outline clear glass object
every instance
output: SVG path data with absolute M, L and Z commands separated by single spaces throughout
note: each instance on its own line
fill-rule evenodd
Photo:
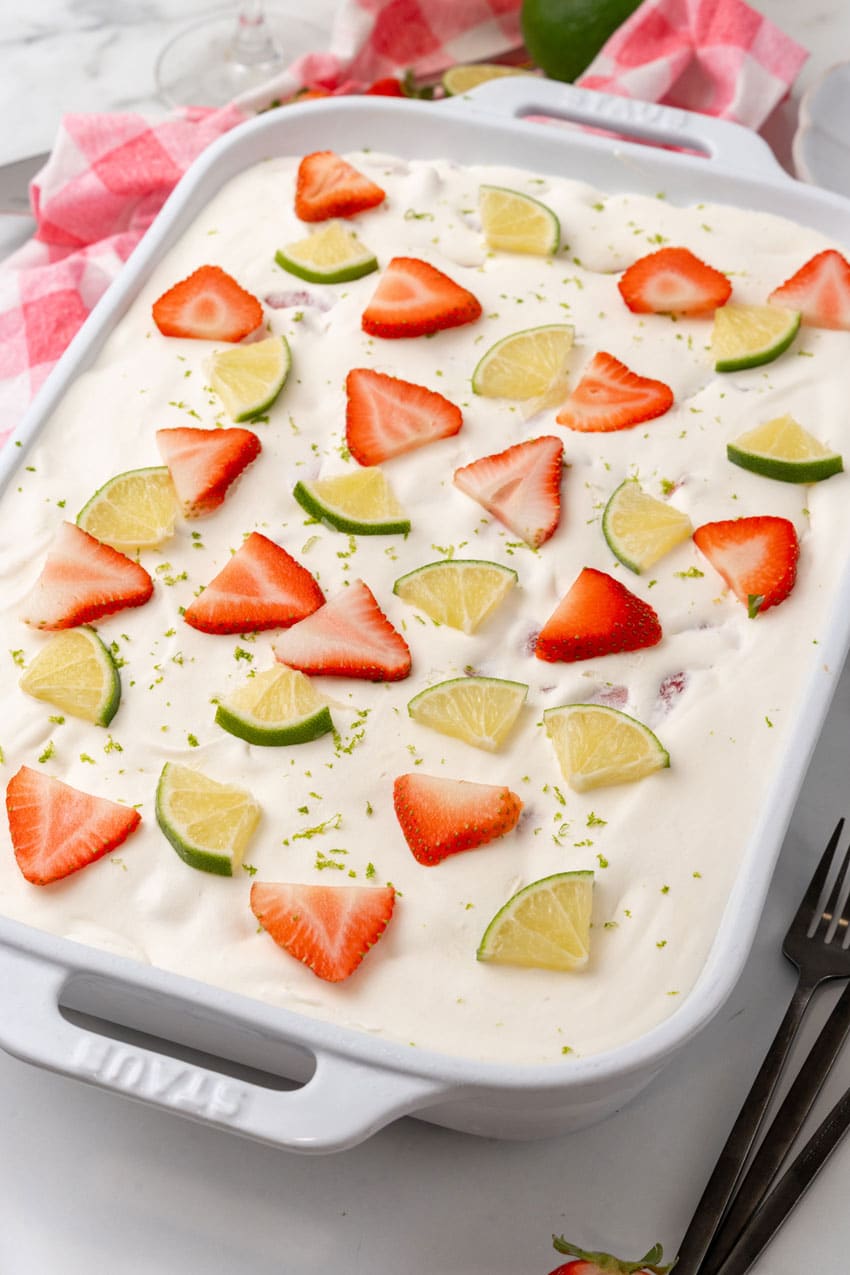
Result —
M 232 9 L 207 15 L 177 34 L 163 49 L 156 63 L 155 74 L 159 97 L 169 106 L 221 106 L 277 75 L 303 53 L 321 50 L 326 44 L 327 34 L 318 26 L 293 12 L 295 5 L 287 12 L 266 7 L 262 0 L 243 0 L 235 13 Z

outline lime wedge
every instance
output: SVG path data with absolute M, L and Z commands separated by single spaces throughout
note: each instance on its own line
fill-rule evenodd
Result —
M 715 311 L 710 350 L 715 360 L 715 371 L 729 372 L 756 367 L 773 361 L 790 346 L 800 326 L 801 316 L 799 312 L 775 306 L 755 306 L 727 304 Z
M 575 704 L 548 709 L 544 713 L 544 722 L 547 733 L 552 741 L 563 776 L 570 787 L 579 792 L 601 787 L 637 781 L 671 764 L 669 755 L 652 731 L 635 719 L 611 707 L 595 704 Z
M 312 482 L 298 481 L 293 492 L 294 497 L 308 513 L 338 530 L 352 534 L 407 534 L 410 530 L 410 523 L 403 509 L 396 499 L 384 474 L 376 465 L 348 474 Z
M 517 572 L 494 562 L 474 560 L 452 559 L 424 565 L 398 578 L 392 591 L 404 601 L 418 608 L 435 621 L 470 634 L 496 609 L 517 581 Z
M 727 458 L 736 465 L 766 477 L 793 483 L 811 483 L 820 481 L 844 470 L 841 455 L 828 449 L 787 414 L 764 423 L 741 435 L 727 446 Z
M 454 96 L 469 92 L 480 85 L 494 79 L 510 76 L 527 75 L 531 73 L 521 68 L 494 64 L 478 63 L 480 64 L 459 64 L 449 68 L 442 76 L 442 85 L 447 95 Z
M 557 217 L 546 205 L 528 195 L 497 186 L 482 185 L 479 190 L 479 206 L 485 238 L 489 247 L 496 250 L 542 256 L 551 256 L 558 252 L 560 241 L 560 225 Z
M 111 722 L 120 705 L 121 687 L 118 669 L 111 654 L 93 629 L 84 626 L 53 635 L 30 664 L 19 684 L 26 693 L 85 721 L 104 726 Z
M 567 393 L 567 365 L 574 334 L 572 326 L 559 324 L 543 326 L 514 333 L 495 343 L 483 356 L 473 372 L 472 387 L 475 393 L 484 397 L 523 400 L 545 397 L 548 402 L 556 391 L 562 390 L 561 398 Z
M 369 274 L 378 268 L 377 258 L 357 237 L 355 233 L 338 221 L 330 221 L 323 228 L 306 238 L 277 251 L 274 258 L 283 269 L 309 282 L 330 284 L 351 281 Z
M 634 480 L 626 480 L 612 494 L 603 513 L 602 528 L 606 540 L 613 553 L 626 567 L 638 574 L 650 567 L 692 534 L 693 526 L 688 516 L 668 504 L 647 495 Z
M 191 768 L 175 763 L 167 763 L 162 770 L 156 793 L 156 819 L 162 831 L 180 857 L 192 868 L 230 877 L 239 868 L 246 848 L 260 818 L 260 808 L 248 792 L 238 787 L 217 782 Z
M 487 677 L 463 677 L 445 681 L 425 689 L 408 702 L 408 710 L 411 717 L 421 724 L 485 750 L 496 751 L 508 736 L 526 700 L 528 686 L 522 683 Z
M 215 722 L 224 729 L 254 745 L 275 746 L 305 743 L 333 730 L 330 712 L 304 673 L 282 666 L 256 673 L 216 708 Z
M 214 352 L 210 359 L 210 382 L 232 419 L 237 422 L 252 420 L 266 411 L 272 406 L 286 382 L 291 366 L 291 355 L 287 340 L 282 336 L 273 336 L 261 341 Z
M 120 473 L 97 490 L 78 515 L 76 521 L 79 527 L 102 542 L 122 552 L 155 547 L 172 536 L 179 509 L 177 496 L 167 467 L 154 467 Z
M 593 871 L 573 871 L 556 874 L 531 883 L 515 893 L 495 915 L 485 931 L 477 951 L 478 960 L 504 964 L 569 971 L 579 970 L 587 965 L 589 957 L 593 883 Z

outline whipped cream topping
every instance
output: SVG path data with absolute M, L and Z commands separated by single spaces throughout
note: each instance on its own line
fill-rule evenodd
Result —
M 27 764 L 85 790 L 139 806 L 144 822 L 118 852 L 51 887 L 31 887 L 18 872 L 5 825 L 0 846 L 0 912 L 33 926 L 279 1005 L 411 1045 L 492 1061 L 558 1064 L 633 1040 L 677 1009 L 698 977 L 812 669 L 831 601 L 834 564 L 850 550 L 850 508 L 843 474 L 815 487 L 794 487 L 749 474 L 726 461 L 726 442 L 787 411 L 826 444 L 842 449 L 848 334 L 804 328 L 788 352 L 768 366 L 726 376 L 714 374 L 708 348 L 712 320 L 631 315 L 617 292 L 618 271 L 663 243 L 685 246 L 732 277 L 735 303 L 759 303 L 815 252 L 829 245 L 822 235 L 774 216 L 708 204 L 688 208 L 504 167 L 466 167 L 363 153 L 349 158 L 388 191 L 386 203 L 350 222 L 384 267 L 393 255 L 422 257 L 471 290 L 484 306 L 479 322 L 426 339 L 372 340 L 359 327 L 378 275 L 336 286 L 304 285 L 274 265 L 274 250 L 305 235 L 292 209 L 296 160 L 280 158 L 252 168 L 224 187 L 158 267 L 90 370 L 79 376 L 0 499 L 1 658 L 4 670 L 3 775 Z M 19 671 L 48 638 L 21 623 L 19 605 L 36 578 L 56 530 L 114 473 L 160 463 L 154 437 L 159 428 L 229 424 L 204 372 L 212 343 L 161 337 L 151 321 L 152 300 L 203 263 L 219 264 L 264 302 L 269 332 L 285 334 L 294 355 L 290 379 L 266 421 L 254 425 L 264 450 L 213 517 L 180 525 L 172 541 L 140 558 L 157 583 L 152 601 L 95 625 L 122 662 L 123 703 L 108 730 L 62 716 L 17 689 Z M 392 685 L 319 677 L 339 735 L 288 748 L 253 748 L 214 725 L 215 701 L 273 662 L 273 632 L 237 637 L 205 636 L 186 625 L 180 613 L 254 529 L 281 543 L 314 574 L 328 597 L 362 577 L 413 650 L 412 676 Z M 413 524 L 409 537 L 350 537 L 310 521 L 291 495 L 296 481 L 352 471 L 344 436 L 346 372 L 356 366 L 373 368 L 437 389 L 464 410 L 461 433 L 386 463 L 384 470 Z M 792 519 L 802 543 L 797 586 L 788 601 L 753 621 L 690 541 L 638 578 L 616 562 L 601 533 L 601 512 L 612 491 L 628 476 L 688 514 L 694 523 L 768 512 Z M 575 326 L 571 384 L 599 349 L 672 386 L 676 405 L 664 417 L 611 435 L 574 433 L 555 424 L 556 407 L 529 415 L 524 405 L 474 397 L 469 378 L 483 351 L 510 332 L 561 321 Z M 247 902 L 251 880 L 393 884 L 400 894 L 383 938 L 345 984 L 325 984 L 259 931 Z M 518 887 L 561 870 L 595 870 L 591 964 L 578 975 L 483 965 L 474 956 L 486 923 Z M 415 767 L 425 773 L 509 785 L 525 802 L 519 827 L 504 838 L 428 869 L 413 860 L 393 814 L 392 780 Z M 245 865 L 232 880 L 196 872 L 180 860 L 155 824 L 154 789 L 166 761 L 179 761 L 249 789 L 264 811 Z M 566 786 L 541 723 L 546 707 L 587 700 L 614 704 L 652 727 L 671 754 L 671 767 L 639 783 L 576 794 Z M 657 609 L 665 635 L 657 648 L 571 664 L 545 664 L 532 655 L 532 639 L 585 565 L 608 572 Z M 561 523 L 554 537 L 534 552 L 452 485 L 455 468 L 541 433 L 559 435 L 565 444 Z M 426 686 L 470 671 L 528 682 L 528 704 L 507 744 L 494 756 L 429 730 L 408 718 L 407 701 Z M 482 558 L 512 566 L 520 581 L 496 614 L 473 636 L 436 626 L 392 595 L 394 579 L 420 565 L 451 556 Z M 477 191 L 482 181 L 530 193 L 556 211 L 566 243 L 553 260 L 487 252 L 477 218 Z

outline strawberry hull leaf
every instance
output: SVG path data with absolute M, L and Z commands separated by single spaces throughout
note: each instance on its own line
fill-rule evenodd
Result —
M 557 1269 L 566 1272 L 573 1266 L 576 1275 L 590 1275 L 592 1267 L 603 1275 L 637 1275 L 646 1271 L 651 1275 L 664 1275 L 672 1269 L 674 1264 L 661 1265 L 663 1258 L 663 1249 L 660 1243 L 655 1244 L 642 1259 L 635 1261 L 620 1259 L 608 1253 L 584 1250 L 568 1242 L 562 1236 L 553 1236 L 553 1246 L 559 1252 L 579 1260 Z M 582 1263 L 590 1263 L 590 1268 L 582 1270 Z

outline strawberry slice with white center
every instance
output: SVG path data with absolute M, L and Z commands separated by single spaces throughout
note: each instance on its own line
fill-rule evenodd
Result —
M 694 541 L 739 600 L 747 607 L 750 618 L 784 601 L 793 589 L 799 555 L 799 543 L 793 523 L 782 517 L 763 515 L 703 524 L 693 534 Z
M 592 568 L 584 568 L 538 635 L 534 652 L 537 658 L 550 662 L 573 662 L 615 653 L 635 650 L 656 645 L 662 639 L 662 629 L 657 615 L 650 605 L 608 574 Z
M 179 427 L 157 430 L 156 437 L 158 448 L 171 474 L 184 517 L 192 519 L 209 515 L 222 505 L 231 485 L 262 450 L 257 434 L 243 428 L 209 429 Z
M 837 250 L 829 249 L 815 255 L 784 283 L 769 295 L 769 303 L 801 312 L 803 323 L 812 326 L 833 329 L 850 329 L 850 262 Z
M 262 305 L 254 295 L 242 288 L 234 278 L 217 266 L 204 265 L 168 290 L 153 303 L 153 319 L 162 334 L 167 336 L 233 342 L 238 342 L 258 328 L 263 322 Z
M 382 936 L 394 911 L 395 895 L 394 887 L 338 886 L 254 882 L 251 888 L 249 905 L 261 926 L 278 945 L 324 980 L 336 983 L 348 978 L 358 967 L 366 954 Z
M 196 629 L 210 634 L 231 634 L 289 626 L 302 620 L 322 606 L 325 600 L 321 589 L 309 571 L 279 545 L 260 533 L 254 532 L 186 610 L 184 620 Z
M 35 628 L 53 630 L 91 623 L 101 617 L 128 607 L 142 606 L 153 593 L 153 582 L 147 571 L 124 554 L 104 544 L 74 524 L 63 521 L 49 550 L 42 572 L 22 605 L 23 621 Z
M 458 407 L 440 394 L 425 387 L 388 375 L 363 368 L 354 368 L 347 375 L 346 441 L 351 454 L 361 465 L 372 466 L 440 439 L 456 435 L 462 426 L 462 413 Z
M 296 179 L 295 212 L 300 219 L 307 222 L 317 222 L 336 217 L 349 217 L 378 206 L 386 198 L 384 190 L 333 151 L 323 151 L 307 155 L 300 163 Z
M 455 471 L 454 484 L 535 549 L 553 535 L 560 520 L 560 487 L 563 464 L 563 443 L 555 436 L 542 436 L 516 444 L 501 452 L 481 458 Z
M 664 414 L 673 406 L 674 398 L 672 390 L 664 382 L 638 375 L 608 352 L 597 352 L 556 418 L 557 423 L 580 432 L 608 432 L 629 428 Z
M 423 865 L 434 866 L 450 856 L 489 843 L 515 828 L 523 806 L 521 799 L 507 787 L 483 784 L 416 773 L 409 773 L 398 777 L 394 784 L 394 806 L 397 818 L 412 854 Z
M 6 792 L 6 804 L 11 840 L 18 865 L 25 878 L 34 885 L 46 885 L 61 879 L 101 858 L 119 846 L 140 824 L 140 816 L 137 810 L 84 792 L 24 765 L 10 780 Z
M 406 642 L 383 613 L 370 589 L 362 580 L 355 580 L 348 588 L 276 639 L 273 648 L 276 660 L 308 674 L 340 676 L 376 681 L 393 681 L 405 679 L 411 671 L 411 654 Z
M 724 274 L 703 262 L 688 249 L 677 247 L 661 249 L 634 262 L 624 273 L 617 285 L 627 307 L 634 312 L 691 315 L 707 314 L 724 305 L 731 295 L 732 285 Z
M 463 325 L 478 320 L 483 310 L 475 296 L 437 268 L 417 258 L 396 257 L 390 261 L 362 317 L 362 329 L 370 335 L 390 339 L 420 336 Z

